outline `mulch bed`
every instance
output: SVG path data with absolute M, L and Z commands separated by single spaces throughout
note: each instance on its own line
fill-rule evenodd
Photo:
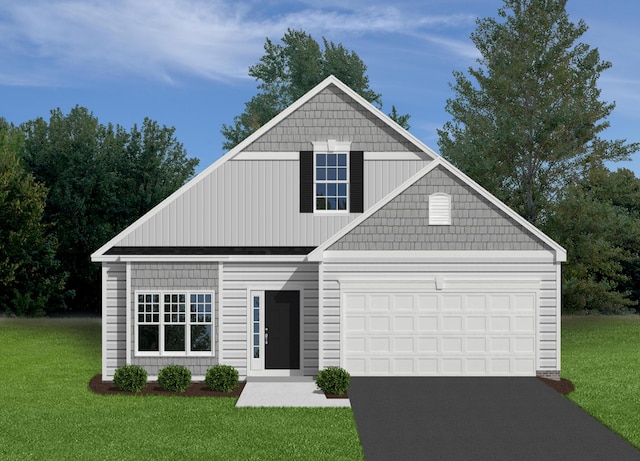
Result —
M 194 383 L 183 393 L 179 393 L 162 389 L 156 382 L 150 382 L 137 394 L 148 395 L 161 395 L 172 396 L 195 397 L 239 397 L 247 382 L 240 382 L 238 386 L 231 392 L 227 393 L 214 391 L 207 387 L 205 383 L 200 382 Z M 103 382 L 101 373 L 93 377 L 89 383 L 89 387 L 92 392 L 105 395 L 137 395 L 131 392 L 120 390 L 111 382 Z
M 575 389 L 574 384 L 569 380 L 563 378 L 559 381 L 554 380 L 540 377 L 537 378 L 558 392 L 564 395 L 568 394 Z
M 337 395 L 333 394 L 329 394 L 325 393 L 325 397 L 328 399 L 348 399 L 348 393 L 346 392 L 343 394 Z

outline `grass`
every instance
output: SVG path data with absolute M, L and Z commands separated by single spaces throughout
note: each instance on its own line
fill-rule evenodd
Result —
M 352 411 L 344 408 L 235 408 L 236 398 L 191 398 L 156 396 L 106 396 L 94 394 L 88 390 L 88 381 L 101 370 L 100 319 L 0 319 L 0 460 L 48 459 L 240 459 L 244 460 L 279 459 L 314 459 L 351 460 L 364 459 Z
M 623 316 L 568 316 L 562 318 L 562 377 L 569 379 L 575 384 L 575 391 L 568 395 L 569 398 L 597 419 L 640 449 L 640 316 L 635 315 Z

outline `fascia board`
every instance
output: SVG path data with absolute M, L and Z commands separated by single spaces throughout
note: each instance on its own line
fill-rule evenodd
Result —
M 440 164 L 440 158 L 437 158 L 412 176 L 384 197 L 362 215 L 350 223 L 320 245 L 308 255 L 308 261 L 322 261 L 324 251 L 349 232 L 359 225 L 392 200 Z
M 363 264 L 372 263 L 466 263 L 544 263 L 551 264 L 555 262 L 555 251 L 539 251 L 535 250 L 515 251 L 487 250 L 488 251 L 460 250 L 447 251 L 443 250 L 424 250 L 420 251 L 408 250 L 372 250 L 368 251 L 350 250 L 344 250 L 336 251 L 324 251 L 322 263 L 359 263 Z
M 227 262 L 306 262 L 306 255 L 232 255 L 228 256 L 220 255 L 213 256 L 209 255 L 135 255 L 117 256 L 113 255 L 116 261 L 125 262 L 216 262 L 220 261 Z

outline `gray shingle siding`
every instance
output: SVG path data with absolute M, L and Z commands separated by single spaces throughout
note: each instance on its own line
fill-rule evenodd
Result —
M 244 151 L 281 152 L 294 152 L 308 150 L 311 146 L 311 142 L 331 139 L 352 141 L 351 150 L 371 152 L 423 152 L 418 148 L 348 96 L 334 85 L 330 85 L 278 124 L 247 147 Z
M 166 290 L 194 289 L 199 290 L 212 289 L 218 292 L 218 263 L 131 263 L 131 299 L 134 304 L 128 308 L 132 310 L 130 330 L 132 348 L 131 355 L 131 363 L 144 367 L 149 375 L 156 376 L 162 367 L 172 364 L 178 364 L 186 366 L 191 372 L 193 376 L 204 376 L 207 369 L 218 363 L 218 334 L 215 335 L 215 356 L 209 357 L 136 357 L 135 332 L 136 325 L 135 318 L 135 298 L 134 293 L 138 290 L 147 290 L 151 289 Z M 217 331 L 219 307 L 216 301 L 214 331 Z
M 519 224 L 449 172 L 444 167 L 439 166 L 427 174 L 331 246 L 329 250 L 499 250 L 507 251 L 524 250 L 541 250 L 548 249 L 546 245 Z M 451 195 L 451 225 L 439 226 L 430 226 L 428 222 L 428 195 L 439 192 Z

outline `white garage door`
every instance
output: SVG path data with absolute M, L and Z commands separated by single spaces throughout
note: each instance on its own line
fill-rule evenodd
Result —
M 372 292 L 352 291 L 343 294 L 343 330 L 344 352 L 341 364 L 354 376 L 415 375 L 470 376 L 503 376 L 508 375 L 535 376 L 535 318 L 536 294 L 531 292 L 506 293 L 488 288 L 482 292 L 428 293 L 378 291 Z

